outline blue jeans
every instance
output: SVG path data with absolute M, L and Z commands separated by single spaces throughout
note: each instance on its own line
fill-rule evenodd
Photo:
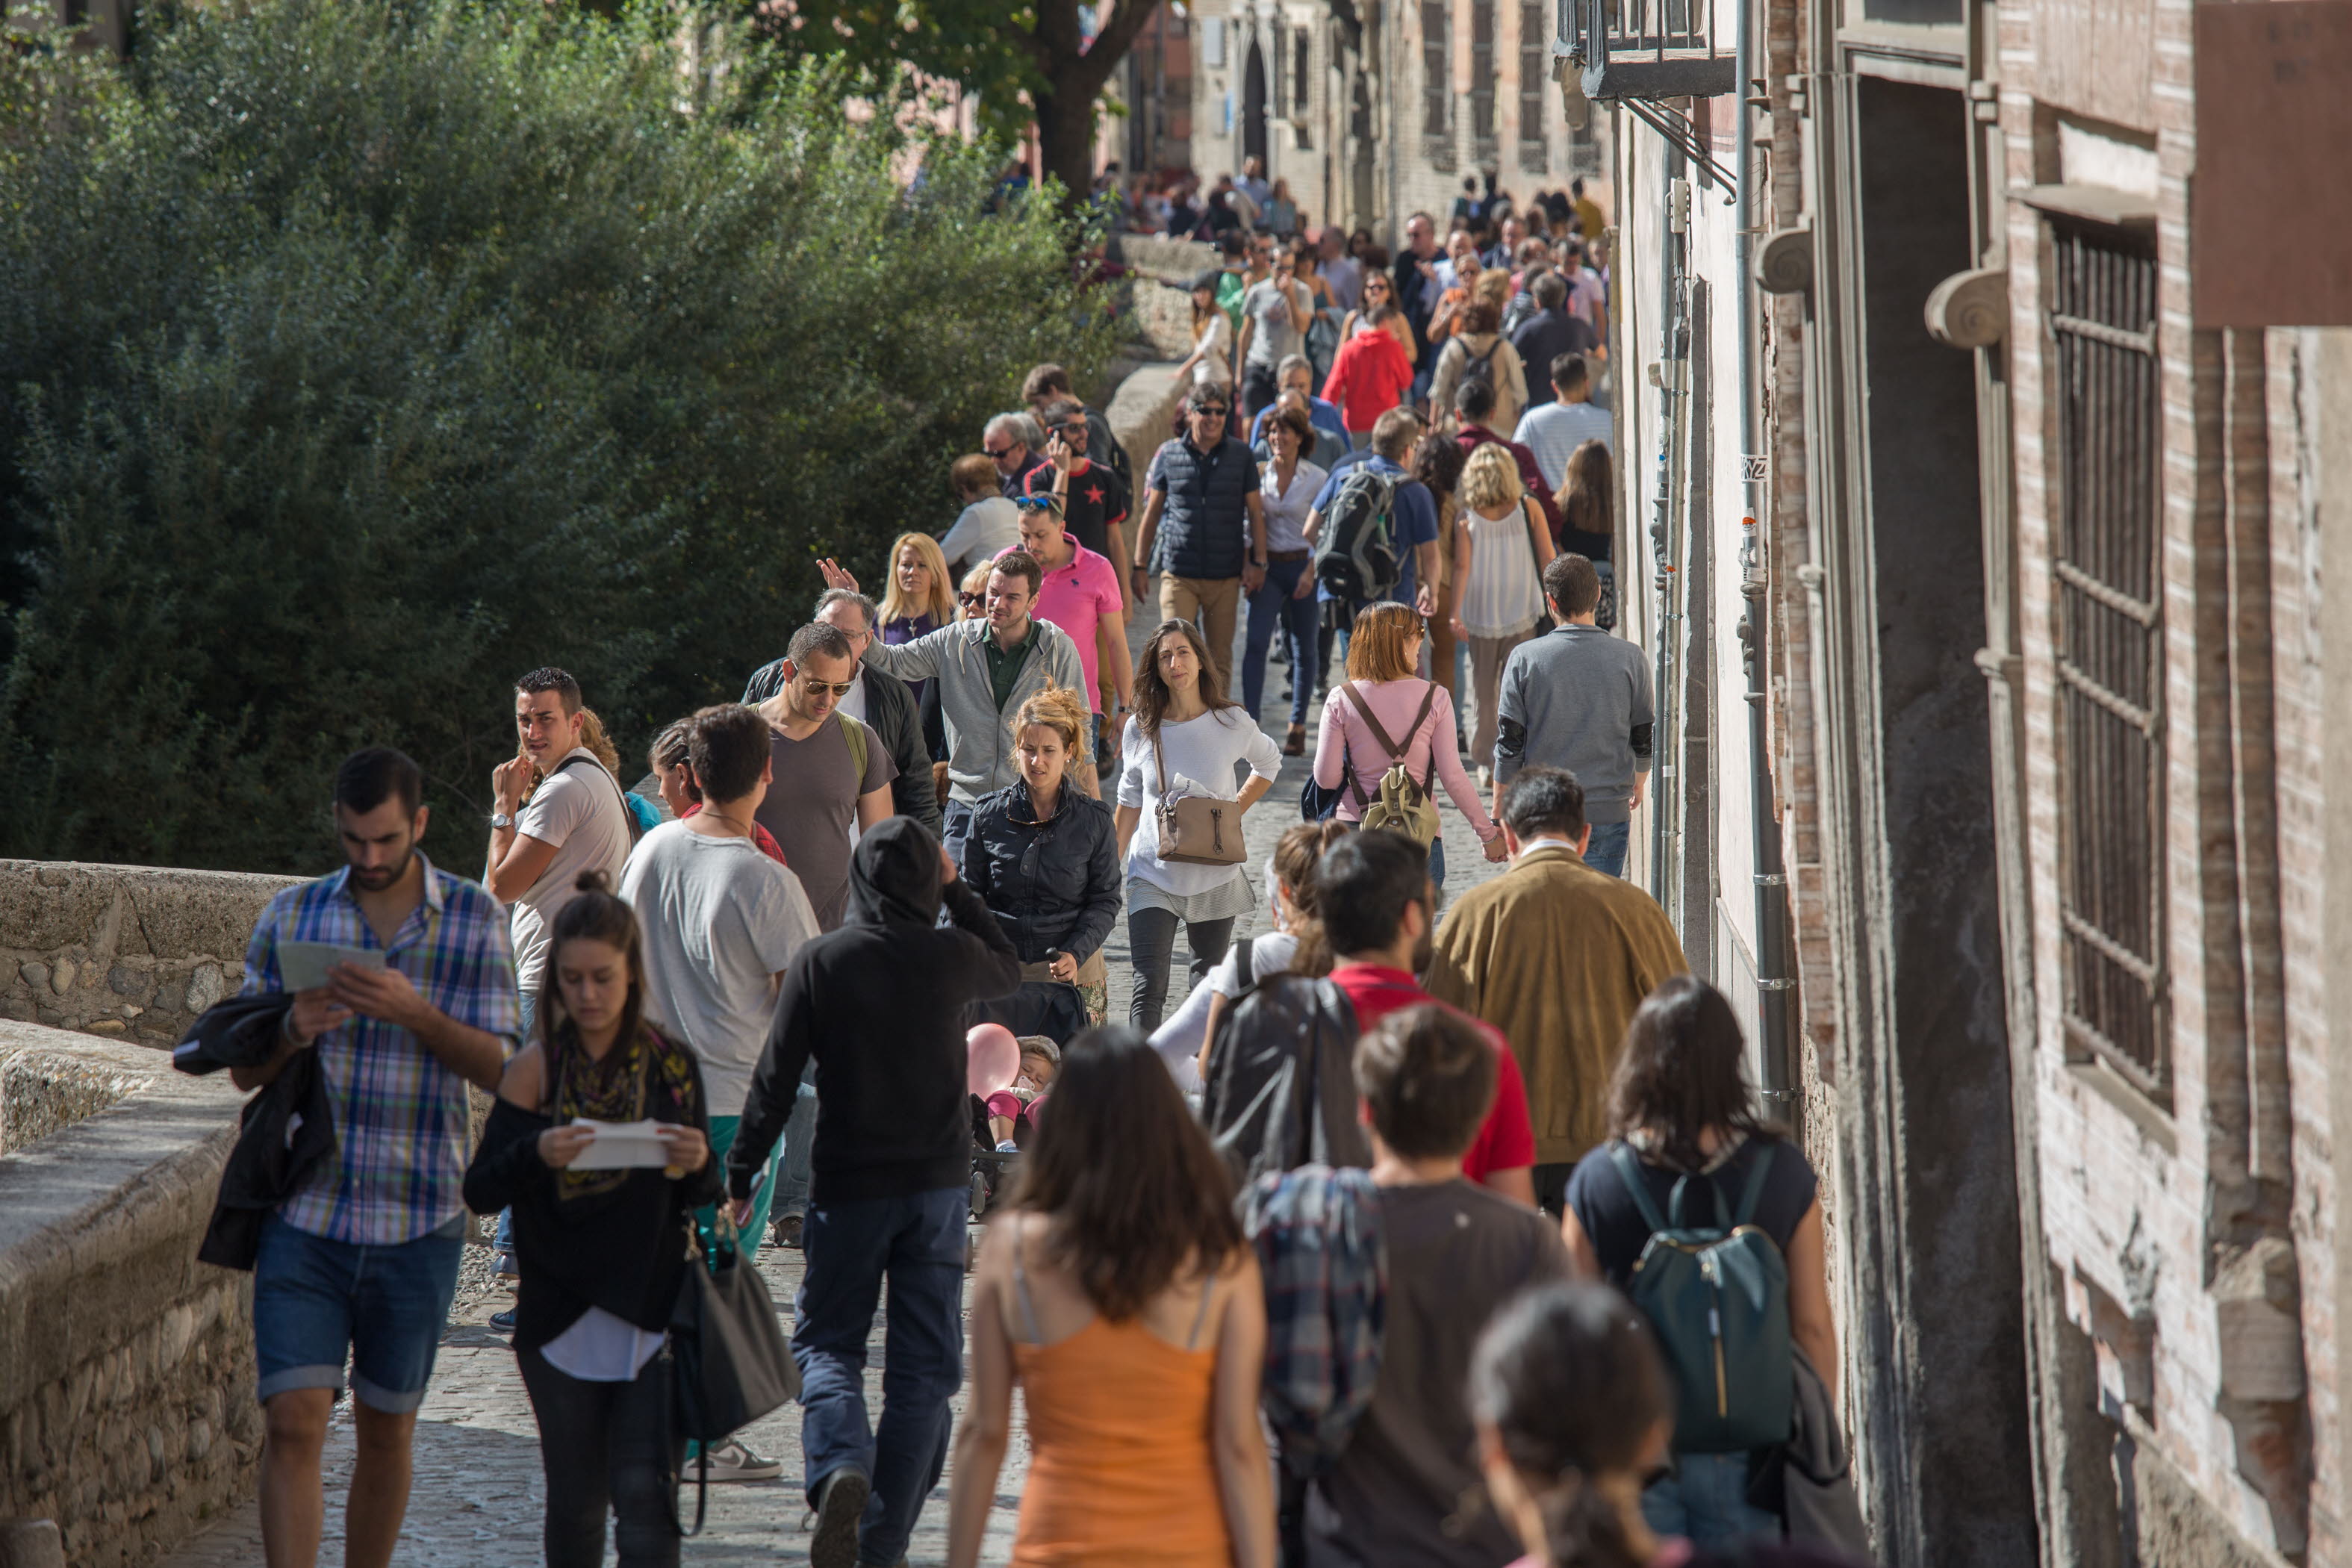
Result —
M 1584 856 L 1585 863 L 1593 868 L 1622 879 L 1629 847 L 1630 822 L 1591 825 L 1590 839 Z
M 1279 630 L 1291 662 L 1291 724 L 1305 724 L 1314 687 L 1313 664 L 1318 646 L 1318 609 L 1315 595 L 1293 599 L 1292 591 L 1313 564 L 1310 561 L 1272 561 L 1261 590 L 1248 597 L 1242 700 L 1254 722 L 1260 721 L 1268 650 Z
M 780 1149 L 782 1164 L 772 1207 L 779 1216 L 805 1215 L 813 1174 L 813 1152 L 819 1101 L 814 1085 L 814 1065 L 813 1060 L 804 1069 L 793 1108 L 786 1121 Z
M 873 1489 L 859 1530 L 860 1562 L 895 1564 L 905 1552 L 920 1509 L 943 1473 L 950 1431 L 950 1400 L 961 1383 L 961 1295 L 971 1193 L 961 1185 L 903 1196 L 811 1204 L 803 1234 L 807 1266 L 796 1300 L 793 1352 L 802 1374 L 804 1482 L 811 1505 L 824 1477 L 850 1466 L 867 1475 Z M 863 1386 L 869 1337 L 884 1279 L 888 1284 L 881 1420 L 870 1426 Z
M 1444 843 L 1442 831 L 1431 840 L 1429 861 L 1429 878 L 1433 887 L 1442 892 L 1446 876 L 1446 865 Z
M 1700 1548 L 1757 1536 L 1778 1538 L 1781 1527 L 1778 1517 L 1746 1501 L 1748 1457 L 1744 1451 L 1726 1454 L 1689 1454 L 1675 1456 L 1675 1471 L 1644 1489 L 1640 1505 L 1651 1531 L 1664 1537 L 1685 1537 Z
M 353 1396 L 373 1408 L 394 1415 L 414 1412 L 422 1402 L 457 1281 L 465 1228 L 462 1213 L 437 1229 L 404 1244 L 375 1246 L 334 1241 L 297 1228 L 272 1213 L 264 1217 L 254 1272 L 253 1308 L 260 1402 L 292 1389 L 342 1388 L 348 1355 Z

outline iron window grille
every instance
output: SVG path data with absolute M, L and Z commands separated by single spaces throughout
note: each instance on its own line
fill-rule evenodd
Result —
M 1421 0 L 1424 155 L 1440 168 L 1448 169 L 1454 167 L 1451 66 L 1452 14 L 1449 0 Z
M 1475 161 L 1490 168 L 1496 161 L 1496 7 L 1494 0 L 1471 0 L 1471 76 L 1470 113 Z
M 1550 83 L 1550 50 L 1546 6 L 1541 0 L 1524 0 L 1519 6 L 1517 121 L 1520 169 L 1528 174 L 1549 173 L 1549 140 L 1545 129 L 1546 94 Z
M 1732 7 L 1744 0 L 1558 0 L 1559 49 L 1580 66 L 1583 92 L 1590 99 L 1639 103 L 1682 98 L 1709 99 L 1738 90 Z
M 2159 371 L 2157 341 L 2157 270 L 2152 237 L 2053 220 L 2048 228 L 2048 329 L 2055 372 L 2058 510 L 2054 552 L 2060 915 L 2063 956 L 2063 1025 L 2071 1050 L 2098 1059 L 2152 1098 L 2168 1102 L 2170 1091 L 2163 875 L 2165 815 Z

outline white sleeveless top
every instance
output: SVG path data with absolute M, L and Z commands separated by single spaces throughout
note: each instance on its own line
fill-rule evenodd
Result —
M 1470 572 L 1461 595 L 1458 616 L 1472 637 L 1498 638 L 1529 631 L 1545 611 L 1531 530 L 1543 525 L 1531 500 L 1523 500 L 1519 507 L 1500 520 L 1486 519 L 1474 508 L 1464 507 L 1456 525 L 1468 531 L 1472 545 Z

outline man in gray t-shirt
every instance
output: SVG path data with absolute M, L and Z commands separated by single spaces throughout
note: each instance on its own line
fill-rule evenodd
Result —
M 756 816 L 772 833 L 807 892 L 822 931 L 840 926 L 847 906 L 852 825 L 867 831 L 896 812 L 890 784 L 898 770 L 874 731 L 837 710 L 858 675 L 858 659 L 845 635 L 829 624 L 816 621 L 795 632 L 783 662 L 784 686 L 757 710 L 769 725 L 773 780 Z
M 1306 285 L 1296 280 L 1292 258 L 1286 253 L 1276 257 L 1272 275 L 1249 288 L 1244 296 L 1239 353 L 1244 364 L 1243 396 L 1245 412 L 1251 416 L 1276 400 L 1279 392 L 1277 370 L 1284 358 L 1302 351 L 1305 331 L 1311 321 L 1312 294 Z

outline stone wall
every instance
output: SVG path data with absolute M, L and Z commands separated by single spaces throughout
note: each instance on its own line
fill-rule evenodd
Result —
M 271 895 L 296 879 L 247 874 L 0 859 L 0 1017 L 163 1047 L 175 1043 L 188 1021 L 241 984 L 243 956 L 255 920 Z
M 238 1096 L 223 1077 L 191 1080 L 170 1072 L 161 1054 L 32 1025 L 0 1025 L 0 1075 L 12 1133 L 43 1128 L 48 1134 L 0 1158 L 0 1518 L 54 1520 L 62 1532 L 66 1561 L 83 1568 L 147 1564 L 251 1489 L 262 1436 L 254 1384 L 249 1289 L 244 1278 L 194 1259 L 234 1131 Z M 12 946 L 24 923 L 13 903 L 5 914 Z

